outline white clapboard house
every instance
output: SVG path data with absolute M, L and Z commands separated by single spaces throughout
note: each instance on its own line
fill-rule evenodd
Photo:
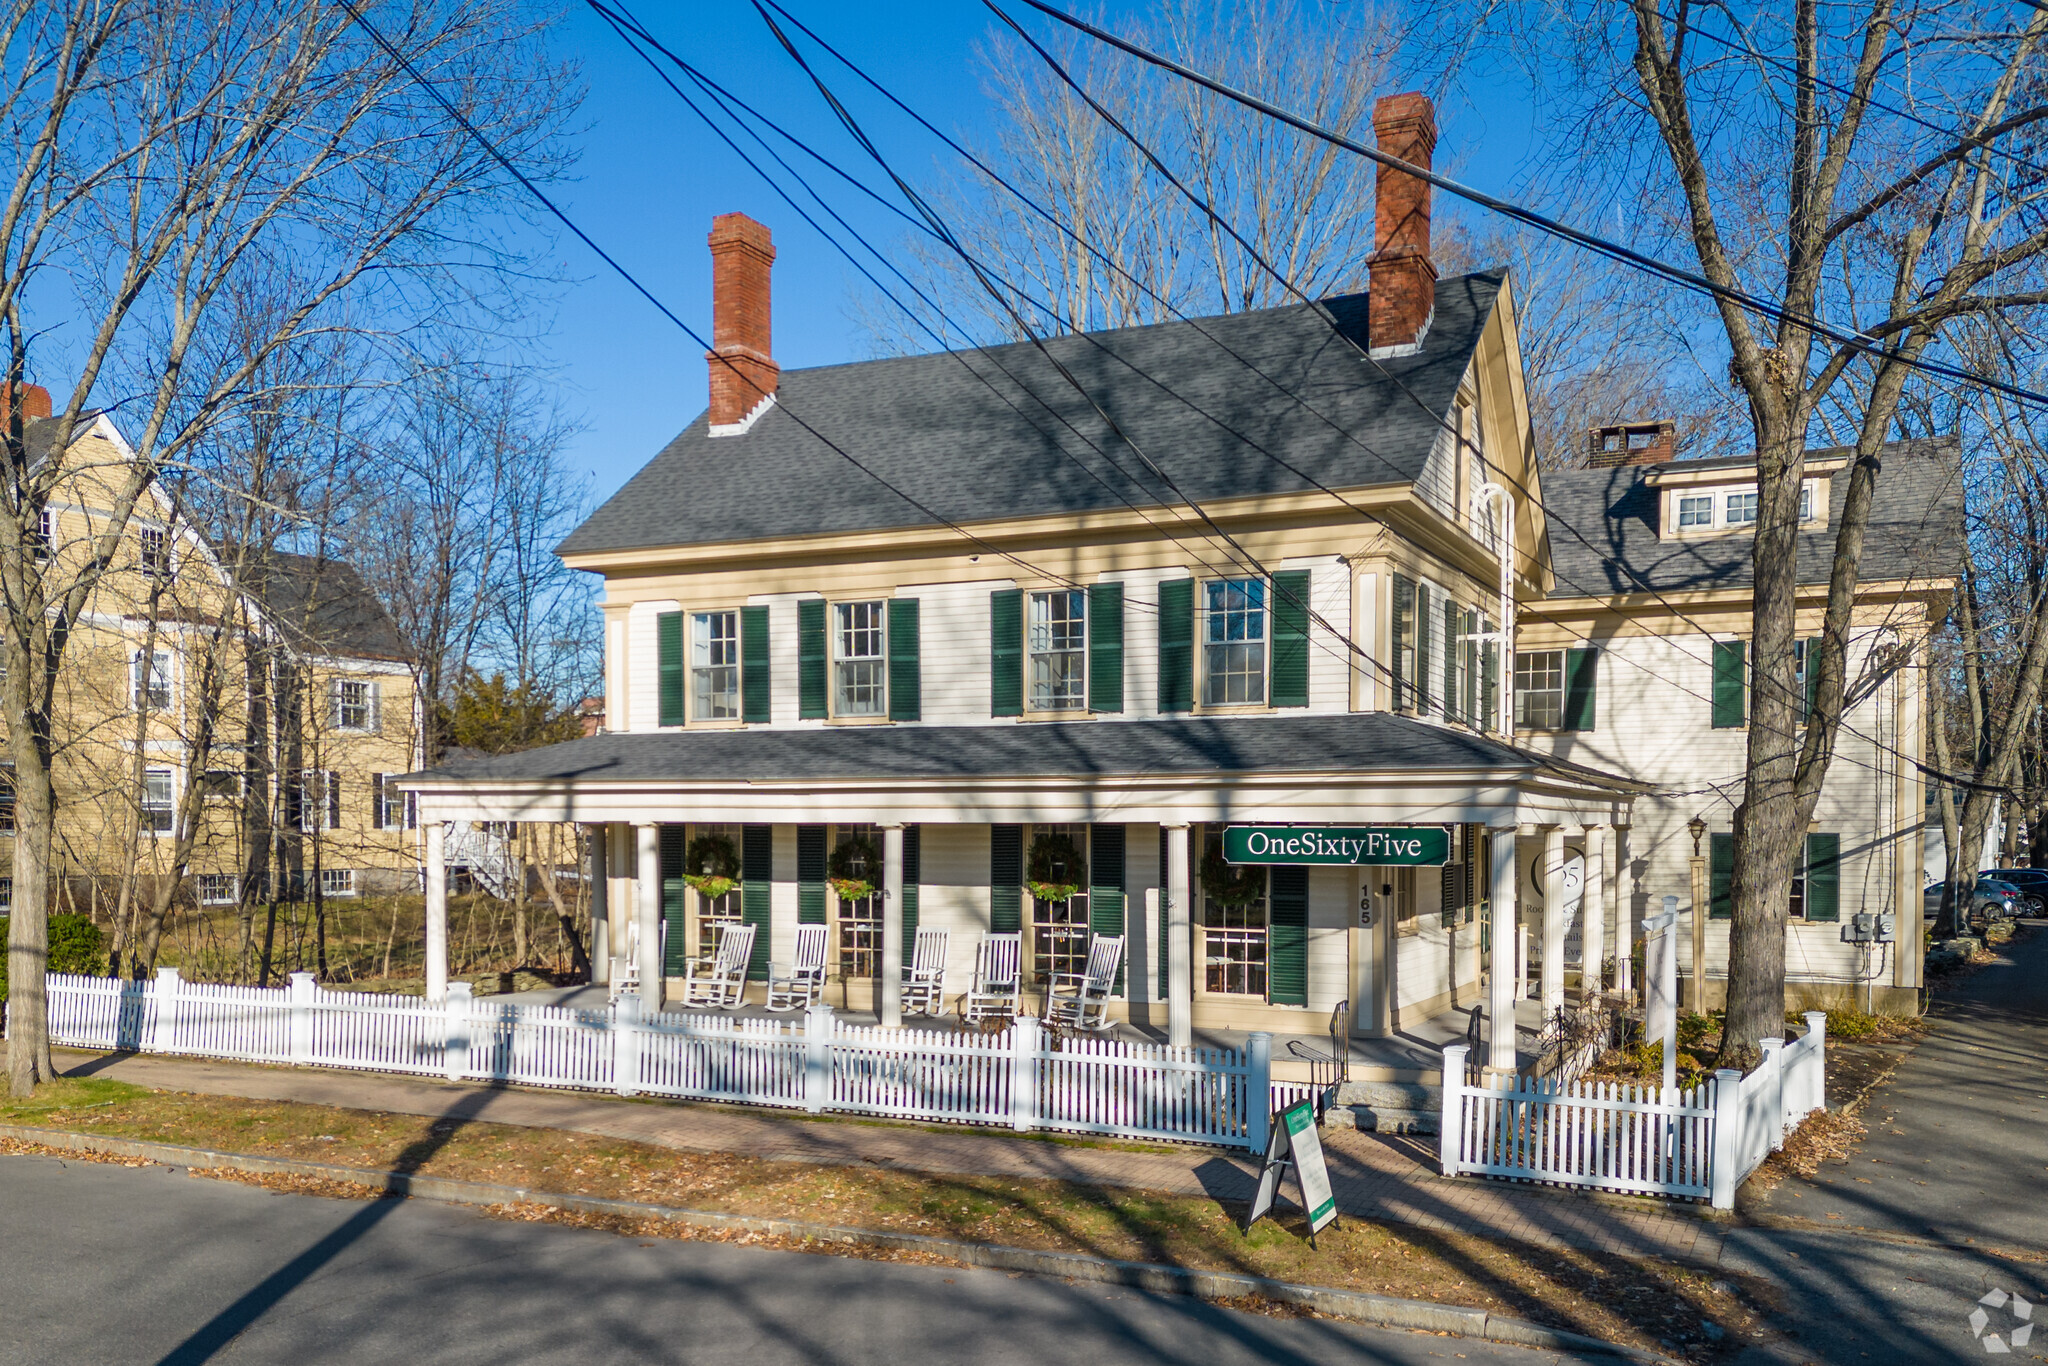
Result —
M 570 566 L 602 575 L 607 727 L 595 737 L 413 776 L 429 838 L 429 936 L 445 914 L 433 834 L 446 821 L 577 821 L 599 834 L 600 959 L 630 953 L 641 993 L 661 1005 L 726 923 L 754 925 L 752 995 L 792 953 L 800 925 L 828 927 L 828 1003 L 896 1022 L 917 927 L 950 930 L 946 1009 L 969 987 L 983 935 L 1019 934 L 1027 1011 L 1053 975 L 1081 970 L 1092 935 L 1125 941 L 1110 1016 L 1183 1042 L 1198 1032 L 1320 1033 L 1339 1001 L 1364 1039 L 1463 1022 L 1501 945 L 1495 1019 L 1510 1015 L 1524 920 L 1530 977 L 1552 1004 L 1567 991 L 1566 940 L 1605 964 L 1651 899 L 1686 890 L 1685 823 L 1698 808 L 1724 833 L 1727 809 L 1710 795 L 1658 796 L 1728 778 L 1740 764 L 1740 729 L 1709 717 L 1721 647 L 1746 631 L 1740 525 L 1663 534 L 1664 482 L 1740 483 L 1741 469 L 1690 462 L 1544 477 L 1534 467 L 1511 281 L 1503 270 L 1438 280 L 1429 252 L 1427 187 L 1383 171 L 1369 292 L 1265 310 L 982 349 L 779 372 L 771 357 L 769 231 L 737 213 L 714 221 L 711 404 L 559 548 Z M 1882 801 L 1872 771 L 1845 763 L 1830 796 L 1831 913 L 1905 886 L 1888 822 L 1919 816 L 1915 769 L 1887 758 Z M 1884 709 L 1888 752 L 1917 753 L 1918 651 L 1946 581 L 1912 579 L 1883 589 L 1887 627 L 1912 659 L 1858 707 Z M 1436 134 L 1427 101 L 1396 95 L 1376 110 L 1381 145 L 1425 165 Z M 1610 575 L 1603 554 L 1638 557 L 1685 619 Z M 1380 831 L 1374 863 L 1291 837 Z M 1504 544 L 1523 654 L 1509 666 L 1501 649 Z M 1260 827 L 1261 863 L 1220 858 L 1231 827 Z M 713 897 L 685 882 L 710 870 L 737 884 Z M 1815 474 L 1819 508 L 1840 496 L 1822 465 Z M 1954 463 L 1940 449 L 1910 454 L 1932 472 Z M 1559 534 L 1568 514 L 1594 546 Z

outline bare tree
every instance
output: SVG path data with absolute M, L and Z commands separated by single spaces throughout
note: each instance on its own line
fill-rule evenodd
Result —
M 491 255 L 486 237 L 458 220 L 502 201 L 502 169 L 417 86 L 418 76 L 441 81 L 468 119 L 518 158 L 539 162 L 568 99 L 566 79 L 537 46 L 538 27 L 511 1 L 398 0 L 366 7 L 408 56 L 411 72 L 368 36 L 349 9 L 315 0 L 153 0 L 10 0 L 0 12 L 0 129 L 15 166 L 0 204 L 0 328 L 5 330 L 5 432 L 0 434 L 0 609 L 6 616 L 4 707 L 17 787 L 14 905 L 10 934 L 10 1088 L 23 1095 L 50 1072 L 44 974 L 51 867 L 53 700 L 67 644 L 114 558 L 144 488 L 180 461 L 224 411 L 249 400 L 264 356 L 373 315 L 401 327 Z M 65 556 L 34 554 L 54 487 L 79 473 L 68 456 L 96 407 L 117 409 L 133 454 L 97 473 L 104 507 L 89 542 Z M 280 282 L 288 306 L 250 348 L 206 347 L 230 290 L 259 270 Z M 26 378 L 62 369 L 71 383 L 47 419 L 30 424 Z

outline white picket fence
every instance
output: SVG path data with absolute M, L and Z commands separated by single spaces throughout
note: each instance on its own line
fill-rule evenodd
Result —
M 1463 1044 L 1444 1049 L 1440 1163 L 1445 1176 L 1468 1174 L 1613 1191 L 1707 1198 L 1716 1209 L 1732 1209 L 1737 1188 L 1808 1114 L 1825 1106 L 1826 1016 L 1810 1011 L 1807 1035 L 1789 1045 L 1780 1039 L 1763 1040 L 1764 1061 L 1748 1075 L 1729 1069 L 1690 1089 L 1592 1080 L 1563 1084 L 1520 1076 L 1507 1085 L 1474 1085 L 1465 1080 L 1468 1049 Z
M 1028 1017 L 998 1034 L 845 1025 L 821 1007 L 790 1021 L 666 1013 L 643 1021 L 638 998 L 626 997 L 610 1009 L 583 1011 L 473 999 L 467 984 L 453 983 L 445 1005 L 408 997 L 321 991 L 310 974 L 293 974 L 288 989 L 186 983 L 175 969 L 160 969 L 152 982 L 51 974 L 48 989 L 52 1040 L 67 1045 L 483 1080 L 981 1125 L 1196 1142 L 1264 1151 L 1271 1117 L 1270 1034 L 1253 1034 L 1242 1049 L 1187 1048 L 1095 1038 L 1054 1038 Z

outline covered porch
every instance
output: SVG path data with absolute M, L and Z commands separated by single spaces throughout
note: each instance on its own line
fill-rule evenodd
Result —
M 1495 943 L 1519 953 L 1528 920 L 1542 969 L 1524 1028 L 1487 1030 L 1485 1064 L 1505 1072 L 1524 1064 L 1539 1020 L 1565 1000 L 1565 838 L 1585 852 L 1579 931 L 1584 962 L 1612 963 L 1627 971 L 1625 844 L 1634 785 L 1461 731 L 1382 713 L 969 727 L 830 727 L 609 735 L 410 777 L 426 832 L 429 996 L 446 994 L 446 822 L 567 821 L 590 826 L 593 956 L 601 979 L 621 971 L 630 951 L 643 1011 L 669 1008 L 685 968 L 729 924 L 755 928 L 744 1013 L 760 1012 L 771 967 L 787 963 L 800 925 L 825 926 L 831 953 L 824 1005 L 887 1027 L 952 1027 L 984 935 L 1018 934 L 1028 979 L 1023 1010 L 1033 1015 L 1045 976 L 1075 967 L 1093 938 L 1120 937 L 1123 965 L 1109 1006 L 1110 1028 L 1130 1039 L 1234 1046 L 1256 1032 L 1274 1036 L 1275 1077 L 1311 1067 L 1289 1044 L 1327 1052 L 1331 1012 L 1349 1002 L 1348 1057 L 1367 1079 L 1425 1081 L 1444 1043 L 1464 1040 L 1474 1006 L 1490 1021 L 1517 1018 L 1521 966 L 1493 970 Z M 1442 863 L 1223 863 L 1222 832 L 1243 825 L 1318 830 L 1444 831 Z M 905 1013 L 905 967 L 918 928 L 946 930 L 949 944 L 938 1015 Z M 703 834 L 726 835 L 741 851 L 736 888 L 715 898 L 685 885 L 683 854 Z M 853 838 L 871 841 L 881 864 L 874 895 L 850 900 L 827 888 L 824 858 Z M 1027 891 L 1033 851 L 1057 835 L 1086 865 L 1071 895 L 1052 901 Z M 1527 914 L 1518 844 L 1542 858 L 1541 907 Z

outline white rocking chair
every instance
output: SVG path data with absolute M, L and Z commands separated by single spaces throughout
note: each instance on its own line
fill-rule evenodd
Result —
M 903 1006 L 906 1012 L 938 1016 L 943 1009 L 943 990 L 950 934 L 946 929 L 919 928 L 916 936 L 912 962 L 903 984 Z
M 992 1019 L 1014 1019 L 1021 1005 L 1021 933 L 1011 932 L 983 935 L 978 946 L 973 984 L 963 999 L 962 1012 L 967 1023 L 976 1024 Z
M 708 969 L 695 962 L 689 965 L 684 984 L 682 1004 L 685 1008 L 713 1008 L 736 1011 L 744 1002 L 746 977 L 756 933 L 755 925 L 727 924 L 720 931 L 714 957 Z
M 1092 936 L 1085 972 L 1054 974 L 1048 986 L 1045 1005 L 1047 1021 L 1096 1032 L 1108 1029 L 1111 1024 L 1107 1009 L 1124 948 L 1124 936 Z
M 788 1012 L 804 1009 L 821 999 L 826 974 L 827 926 L 820 924 L 808 924 L 797 927 L 794 960 L 789 968 L 779 972 L 771 967 L 768 983 L 766 1007 L 771 1012 Z
M 612 959 L 608 985 L 608 1005 L 614 1005 L 624 996 L 637 995 L 640 989 L 639 959 L 638 954 L 639 923 L 637 919 L 627 920 L 625 927 L 623 955 Z M 664 955 L 669 930 L 665 917 L 660 923 L 660 941 Z

